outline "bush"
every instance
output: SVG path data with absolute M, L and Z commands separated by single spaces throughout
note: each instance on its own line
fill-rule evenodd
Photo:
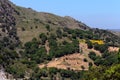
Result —
M 48 25 L 45 26 L 48 31 L 50 31 L 50 25 L 46 24 Z
M 92 62 L 89 62 L 89 67 L 92 67 L 93 66 Z
M 60 73 L 62 77 L 68 78 L 72 76 L 73 74 L 73 72 L 69 70 L 60 70 Z
M 83 60 L 84 62 L 88 62 L 88 61 L 85 57 Z
M 50 68 L 49 69 L 49 74 L 57 74 L 58 70 L 57 68 L 52 67 Z
M 101 45 L 97 44 L 95 44 L 94 47 L 95 50 L 99 50 L 102 54 L 103 53 L 108 50 L 108 45 L 106 44 Z
M 86 68 L 82 65 L 81 67 L 83 71 L 85 69 Z
M 47 36 L 43 33 L 42 32 L 39 36 L 40 40 L 41 38 L 42 44 L 45 44 L 46 39 L 47 41 Z
M 26 69 L 27 69 L 25 65 L 17 62 L 18 63 L 14 63 L 14 64 L 7 67 L 7 72 L 8 72 L 14 75 L 15 78 L 24 78 Z
M 88 54 L 89 58 L 90 58 L 95 61 L 96 60 L 96 56 L 95 52 L 91 52 Z
M 20 29 L 23 31 L 25 31 L 25 28 L 23 27 Z
M 56 31 L 57 37 L 61 39 L 62 37 L 62 32 L 60 28 L 59 27 Z
M 93 47 L 93 45 L 91 41 L 87 40 L 86 42 L 88 46 L 89 49 L 92 49 Z

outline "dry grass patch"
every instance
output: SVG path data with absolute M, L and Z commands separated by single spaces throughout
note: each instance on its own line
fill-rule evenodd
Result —
M 59 69 L 68 69 L 68 68 L 72 70 L 82 70 L 82 67 L 80 66 L 84 66 L 84 70 L 88 70 L 89 66 L 88 67 L 88 62 L 84 62 L 85 55 L 84 57 L 83 55 L 79 53 L 74 53 L 76 54 L 66 55 L 64 56 L 59 58 L 55 58 L 55 59 L 51 61 L 46 64 L 40 64 L 39 66 L 40 68 L 47 67 L 55 67 Z
M 32 40 L 34 38 L 38 38 L 40 33 L 44 33 L 47 32 L 45 28 L 41 29 L 42 28 L 34 29 L 25 29 L 25 31 L 22 31 L 21 28 L 17 28 L 17 32 L 19 39 L 20 37 L 20 42 L 21 40 L 24 44 L 25 43 Z
M 109 47 L 108 50 L 110 52 L 118 52 L 119 50 L 119 48 L 117 47 Z

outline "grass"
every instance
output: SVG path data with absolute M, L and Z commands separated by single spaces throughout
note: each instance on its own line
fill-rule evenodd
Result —
M 23 43 L 30 41 L 35 37 L 36 38 L 38 38 L 40 33 L 48 32 L 45 30 L 47 29 L 42 28 L 41 30 L 40 26 L 38 29 L 25 29 L 25 31 L 22 31 L 21 28 L 17 28 L 17 33 L 20 39 Z

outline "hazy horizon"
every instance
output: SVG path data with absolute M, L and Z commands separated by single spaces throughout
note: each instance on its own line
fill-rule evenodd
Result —
M 70 16 L 80 21 L 93 28 L 108 29 L 120 29 L 119 27 L 120 25 L 120 13 L 119 9 L 120 5 L 119 6 L 120 1 L 118 0 L 102 0 L 98 1 L 94 0 L 93 1 L 87 0 L 82 1 L 80 0 L 72 1 L 74 0 L 68 0 L 62 1 L 64 0 L 58 1 L 54 0 L 50 1 L 44 0 L 45 1 L 33 0 L 9 0 L 11 1 L 15 4 L 19 6 L 25 7 L 27 8 L 31 8 L 39 12 L 46 12 L 62 16 Z

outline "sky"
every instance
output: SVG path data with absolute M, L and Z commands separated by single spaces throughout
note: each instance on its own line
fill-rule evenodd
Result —
M 47 12 L 62 16 L 70 16 L 80 21 L 93 28 L 110 29 L 120 29 L 120 0 L 9 0 L 11 1 L 15 4 L 19 6 L 25 7 L 27 8 L 31 8 L 39 12 Z

